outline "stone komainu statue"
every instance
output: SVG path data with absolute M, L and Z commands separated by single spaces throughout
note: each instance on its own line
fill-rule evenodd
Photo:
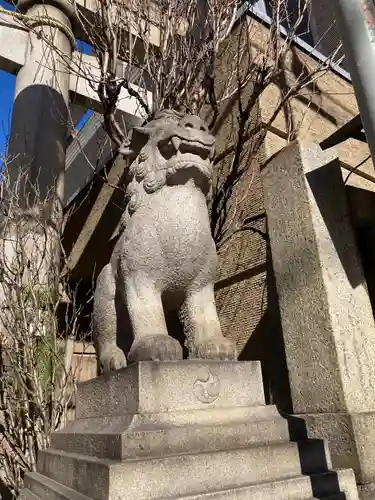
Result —
M 168 335 L 163 306 L 178 311 L 190 358 L 233 360 L 236 356 L 235 344 L 223 337 L 215 305 L 213 288 L 217 263 L 216 249 L 211 235 L 206 198 L 211 186 L 214 150 L 214 138 L 203 121 L 198 116 L 180 114 L 170 111 L 163 111 L 144 127 L 133 129 L 130 144 L 123 153 L 134 159 L 129 170 L 130 180 L 126 191 L 127 205 L 121 221 L 121 231 L 110 261 L 103 269 L 98 278 L 95 294 L 93 319 L 94 335 L 98 359 L 103 373 L 126 366 L 126 357 L 117 344 L 117 339 L 125 335 L 132 335 L 132 344 L 127 357 L 128 362 L 177 360 L 182 358 L 182 348 L 179 342 Z M 118 320 L 122 308 L 126 308 L 132 331 L 128 332 L 125 324 Z

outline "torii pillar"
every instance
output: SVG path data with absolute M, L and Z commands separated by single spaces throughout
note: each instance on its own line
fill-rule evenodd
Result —
M 72 34 L 75 12 L 73 4 L 68 0 L 47 0 L 43 3 L 39 0 L 18 0 L 17 7 L 19 11 L 36 20 L 33 30 L 29 32 L 25 50 L 26 54 L 24 66 L 20 70 L 16 78 L 15 95 L 7 163 L 9 186 L 8 196 L 12 199 L 16 195 L 15 205 L 25 214 L 31 211 L 41 219 L 48 234 L 48 252 L 46 248 L 45 233 L 28 245 L 32 260 L 43 251 L 43 263 L 39 263 L 46 274 L 53 260 L 59 258 L 59 242 L 62 220 L 62 207 L 64 192 L 65 158 L 69 125 L 69 79 L 74 40 Z M 11 258 L 15 251 L 9 250 L 6 258 Z M 8 232 L 14 233 L 14 229 L 8 228 Z M 30 227 L 30 234 L 34 230 Z
M 69 89 L 70 67 L 73 49 L 72 42 L 68 35 L 71 30 L 75 13 L 73 4 L 67 0 L 47 0 L 44 4 L 34 0 L 18 0 L 17 9 L 31 17 L 40 18 L 37 26 L 29 34 L 26 49 L 26 62 L 17 75 L 10 137 L 8 166 L 12 188 L 16 186 L 17 178 L 23 179 L 18 185 L 21 190 L 21 204 L 35 204 L 35 190 L 43 203 L 54 193 L 61 206 L 64 189 L 65 156 L 69 123 Z M 48 19 L 56 21 L 68 30 L 52 26 Z

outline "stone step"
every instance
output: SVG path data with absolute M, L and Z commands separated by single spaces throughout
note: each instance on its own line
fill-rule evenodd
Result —
M 309 475 L 300 476 L 264 483 L 264 482 L 226 490 L 210 492 L 203 494 L 186 496 L 177 500 L 303 500 L 311 500 L 317 498 L 321 500 L 359 500 L 357 488 L 354 474 L 351 469 L 346 469 L 333 472 L 331 471 L 319 474 L 309 476 Z M 336 493 L 338 487 L 341 491 Z
M 289 440 L 288 422 L 270 407 L 263 407 L 270 410 L 263 420 L 250 420 L 223 425 L 199 425 L 179 427 L 169 427 L 161 428 L 139 415 L 135 415 L 131 418 L 115 417 L 108 419 L 86 419 L 73 422 L 64 429 L 52 435 L 51 440 L 51 446 L 56 449 L 74 453 L 116 460 L 122 460 L 128 458 L 151 457 L 158 457 L 187 452 L 194 453 L 245 447 L 255 444 L 276 442 Z
M 318 490 L 313 492 L 310 476 L 301 476 L 268 483 L 263 483 L 250 485 L 191 496 L 175 498 L 175 500 L 294 500 L 311 500 L 318 498 L 322 500 L 358 500 L 354 474 L 349 470 L 343 470 L 336 473 L 331 472 L 320 474 L 314 478 L 314 483 L 318 479 L 323 488 L 323 497 Z M 27 495 L 23 490 L 22 500 L 92 500 L 88 497 L 80 494 L 65 486 L 37 473 L 28 473 L 25 478 L 25 486 L 27 486 Z M 335 493 L 327 496 L 329 489 L 326 485 L 331 483 L 334 474 L 342 493 Z M 128 497 L 124 496 L 124 500 Z
M 119 415 L 113 415 L 102 417 L 98 417 L 92 416 L 83 418 L 75 419 L 74 424 L 78 430 L 86 427 L 88 421 L 93 422 L 99 422 L 100 429 L 103 429 L 104 425 L 112 426 L 112 421 L 116 427 L 116 422 L 131 422 L 136 414 L 148 427 L 156 427 L 160 428 L 171 427 L 177 427 L 197 425 L 222 425 L 232 423 L 251 421 L 259 421 L 279 417 L 280 415 L 275 405 L 265 405 L 255 406 L 247 406 L 224 408 L 211 408 L 209 407 L 197 410 L 180 411 L 156 413 L 137 413 L 133 414 L 119 411 Z M 70 421 L 69 426 L 73 423 Z
M 42 499 L 33 493 L 33 492 L 26 488 L 24 488 L 20 491 L 19 500 L 42 500 Z
M 265 405 L 260 363 L 256 361 L 244 362 L 193 360 L 186 360 L 179 362 L 142 362 L 133 364 L 109 375 L 96 378 L 78 385 L 76 419 L 113 416 L 141 413 L 158 413 L 255 406 Z
M 36 472 L 25 474 L 24 486 L 41 500 L 91 500 L 90 498 L 65 486 L 64 485 Z
M 314 497 L 334 500 L 334 499 L 335 495 L 339 495 L 338 500 L 345 494 L 346 500 L 359 500 L 355 476 L 352 469 L 341 469 L 334 471 L 330 471 L 324 474 L 310 475 L 309 478 Z
M 50 449 L 39 452 L 38 461 L 38 470 L 42 474 L 96 500 L 101 500 L 100 492 L 105 492 L 110 488 L 111 500 L 122 500 L 126 498 L 148 500 L 167 497 L 175 497 L 230 488 L 276 480 L 295 477 L 301 474 L 300 455 L 312 459 L 304 463 L 304 473 L 325 473 L 331 466 L 330 459 L 326 444 L 319 440 L 311 440 L 302 443 L 286 442 L 253 446 L 246 448 L 195 454 L 191 453 L 160 458 L 138 460 L 130 459 L 122 462 L 102 459 Z

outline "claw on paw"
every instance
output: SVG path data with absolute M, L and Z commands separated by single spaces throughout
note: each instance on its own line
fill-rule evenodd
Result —
M 100 355 L 99 359 L 103 374 L 109 373 L 109 372 L 118 370 L 122 368 L 127 366 L 126 358 L 124 352 L 117 346 L 110 349 L 106 350 Z
M 216 338 L 208 339 L 202 342 L 198 343 L 189 343 L 188 347 L 189 349 L 189 359 L 198 359 L 221 360 L 226 360 L 228 361 L 237 360 L 237 353 L 235 343 L 223 337 L 224 338 Z
M 149 335 L 135 340 L 128 355 L 128 359 L 129 363 L 141 361 L 176 361 L 182 359 L 182 348 L 179 342 L 170 336 L 164 335 Z

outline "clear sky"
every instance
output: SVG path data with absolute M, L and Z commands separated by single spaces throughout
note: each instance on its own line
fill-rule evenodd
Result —
M 3 157 L 9 133 L 11 121 L 11 117 L 16 78 L 15 76 L 0 70 L 0 157 Z M 78 45 L 78 49 L 86 53 L 90 51 L 90 47 L 86 44 L 79 42 Z M 0 6 L 13 11 L 12 5 L 2 0 L 0 0 Z M 82 126 L 83 122 L 79 124 Z
M 15 84 L 15 76 L 0 70 L 0 149 L 1 155 L 3 154 L 10 125 L 12 107 L 13 105 L 13 100 Z M 12 5 L 11 5 L 3 0 L 0 0 L 0 5 L 4 8 L 13 10 Z
M 7 139 L 10 127 L 11 114 L 12 110 L 15 82 L 15 76 L 0 70 L 0 148 L 1 154 L 3 154 Z

